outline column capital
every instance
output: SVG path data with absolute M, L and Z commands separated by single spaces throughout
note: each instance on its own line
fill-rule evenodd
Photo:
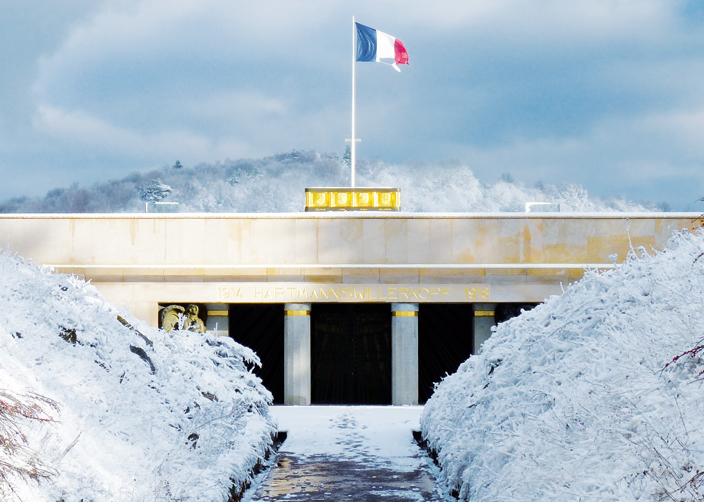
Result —
M 392 303 L 391 306 L 392 317 L 417 317 L 419 308 L 419 305 L 416 303 Z
M 491 330 L 495 323 L 495 311 L 497 304 L 493 303 L 476 303 L 472 305 L 473 321 L 473 348 L 472 353 L 476 354 L 480 353 L 481 348 L 484 342 L 491 337 Z
M 472 310 L 474 317 L 490 317 L 493 319 L 495 316 L 496 303 L 473 303 L 472 306 Z
M 299 316 L 304 316 L 309 317 L 311 310 L 311 303 L 288 303 L 284 305 L 284 313 L 286 317 Z
M 205 316 L 200 317 L 205 319 L 205 321 L 207 330 L 219 336 L 229 336 L 229 308 L 228 304 L 222 303 L 205 303 Z

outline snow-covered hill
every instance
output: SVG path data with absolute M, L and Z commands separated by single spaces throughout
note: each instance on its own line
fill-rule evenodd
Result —
M 144 204 L 140 197 L 151 192 L 151 187 L 168 187 L 168 200 L 179 203 L 176 211 L 217 212 L 289 212 L 302 211 L 304 207 L 304 188 L 318 186 L 346 186 L 349 182 L 349 168 L 338 155 L 294 151 L 258 159 L 248 159 L 184 168 L 180 164 L 86 187 L 55 188 L 42 198 L 20 197 L 0 203 L 0 213 L 35 212 L 144 212 Z M 546 201 L 560 204 L 562 211 L 641 211 L 654 209 L 622 200 L 603 200 L 588 195 L 585 189 L 573 185 L 564 187 L 548 186 L 531 187 L 511 181 L 510 176 L 490 185 L 479 181 L 468 166 L 458 163 L 415 165 L 390 164 L 359 161 L 357 173 L 358 186 L 390 186 L 402 189 L 402 210 L 416 212 L 466 212 L 523 211 L 525 202 Z
M 441 383 L 423 411 L 422 433 L 439 456 L 444 483 L 464 500 L 702 500 L 704 496 L 704 261 L 704 235 L 684 233 L 674 236 L 665 252 L 650 256 L 641 251 L 618 269 L 603 273 L 591 272 L 556 298 L 501 325 L 479 355 L 473 356 Z
M 229 340 L 188 332 L 163 333 L 124 316 L 120 322 L 117 311 L 106 303 L 92 286 L 74 277 L 50 273 L 7 253 L 0 253 L 0 402 L 4 392 L 31 401 L 24 393 L 40 394 L 57 402 L 58 410 L 47 409 L 57 422 L 20 421 L 17 426 L 27 433 L 30 452 L 9 453 L 0 438 L 0 476 L 4 474 L 3 462 L 36 459 L 54 476 L 50 479 L 23 481 L 15 477 L 6 482 L 0 477 L 0 499 L 81 500 L 227 500 L 231 489 L 238 490 L 252 468 L 267 452 L 276 429 L 267 409 L 272 396 L 249 370 L 258 360 L 252 351 Z M 6 412 L 12 405 L 6 401 L 0 408 Z

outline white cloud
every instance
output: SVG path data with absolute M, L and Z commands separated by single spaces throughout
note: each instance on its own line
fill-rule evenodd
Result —
M 35 127 L 41 131 L 55 137 L 100 151 L 118 153 L 131 158 L 171 159 L 178 152 L 183 159 L 191 162 L 219 160 L 233 154 L 240 156 L 249 156 L 254 154 L 248 144 L 232 139 L 216 140 L 185 130 L 164 130 L 154 134 L 149 134 L 116 126 L 101 119 L 79 111 L 68 111 L 49 105 L 40 105 L 34 121 Z
M 239 2 L 220 0 L 154 0 L 109 5 L 95 16 L 76 26 L 58 49 L 42 59 L 35 89 L 43 98 L 51 97 L 54 80 L 79 79 L 83 69 L 108 62 L 113 58 L 152 59 L 159 57 L 207 57 L 215 55 L 221 58 L 249 57 L 274 68 L 285 62 L 304 65 L 313 62 L 323 66 L 327 60 L 347 59 L 347 52 L 340 54 L 330 51 L 331 47 L 343 47 L 348 43 L 346 18 L 357 11 L 360 19 L 386 30 L 401 29 L 404 40 L 413 44 L 415 36 L 427 37 L 431 33 L 455 42 L 459 33 L 448 33 L 447 29 L 491 37 L 491 43 L 498 45 L 519 43 L 526 47 L 541 43 L 568 45 L 587 43 L 607 44 L 619 40 L 638 43 L 648 39 L 667 37 L 676 29 L 673 3 L 662 0 L 635 1 L 593 0 L 497 0 L 475 1 L 455 0 L 434 4 L 396 0 L 385 2 L 370 0 L 356 2 L 353 9 L 343 0 L 294 2 L 282 0 Z
M 43 58 L 40 64 L 40 74 L 35 86 L 36 92 L 51 94 L 51 80 L 76 71 L 74 77 L 78 78 L 81 68 L 104 63 L 112 58 L 144 58 L 148 60 L 157 55 L 176 57 L 180 54 L 188 56 L 206 56 L 214 54 L 233 57 L 247 53 L 262 60 L 272 53 L 283 55 L 297 41 L 306 36 L 332 13 L 334 4 L 326 2 L 299 2 L 293 9 L 291 3 L 283 1 L 267 2 L 236 2 L 220 0 L 155 0 L 142 2 L 130 2 L 126 4 L 111 4 L 88 21 L 76 26 L 57 50 Z M 273 66 L 281 60 L 272 59 Z
M 432 3 L 399 1 L 386 2 L 365 2 L 363 10 L 373 14 L 380 11 L 379 18 L 396 18 L 403 24 L 435 31 L 456 30 L 498 35 L 503 39 L 519 40 L 529 46 L 539 43 L 559 41 L 562 45 L 585 41 L 602 43 L 617 40 L 644 40 L 662 36 L 673 27 L 675 20 L 673 2 L 662 0 L 500 0 L 475 1 L 457 0 Z
M 569 137 L 547 137 L 536 139 L 519 139 L 494 147 L 469 147 L 465 145 L 447 144 L 446 150 L 470 162 L 474 171 L 482 178 L 496 178 L 500 173 L 510 172 L 516 179 L 528 182 L 571 182 L 580 184 L 601 195 L 626 195 L 633 199 L 656 201 L 669 200 L 682 208 L 704 194 L 704 179 L 701 174 L 704 161 L 704 143 L 700 140 L 704 125 L 704 107 L 687 111 L 670 112 L 662 114 L 645 113 L 628 117 L 608 118 L 596 124 L 585 134 Z
M 281 117 L 289 111 L 289 107 L 283 99 L 266 95 L 257 91 L 230 90 L 206 95 L 194 99 L 187 105 L 188 111 L 192 116 L 212 120 L 238 121 L 247 120 L 254 120 L 264 117 Z
M 60 156 L 68 158 L 76 145 L 93 160 L 125 158 L 124 169 L 133 170 L 177 158 L 193 162 L 262 155 L 295 147 L 342 151 L 349 126 L 349 16 L 401 37 L 411 51 L 411 69 L 401 75 L 370 68 L 361 70 L 359 114 L 362 156 L 393 160 L 463 158 L 491 176 L 507 170 L 524 179 L 515 166 L 528 166 L 525 179 L 584 182 L 588 187 L 604 186 L 603 180 L 584 180 L 592 170 L 624 185 L 634 178 L 634 166 L 643 167 L 643 178 L 675 173 L 689 174 L 696 158 L 704 157 L 696 135 L 704 119 L 696 112 L 704 102 L 698 98 L 704 71 L 704 47 L 697 46 L 697 29 L 684 26 L 679 3 L 666 0 L 451 0 L 433 3 L 406 0 L 345 2 L 341 0 L 303 1 L 131 0 L 103 5 L 96 14 L 78 19 L 63 41 L 39 61 L 32 94 L 36 138 L 25 138 L 27 147 L 48 137 Z M 540 86 L 556 83 L 561 96 L 553 101 Z M 604 89 L 613 94 L 601 101 Z M 485 132 L 490 140 L 478 140 Z
M 704 159 L 704 143 L 701 138 L 704 131 L 704 108 L 691 108 L 686 110 L 674 110 L 663 113 L 649 115 L 642 120 L 639 129 L 661 138 L 667 138 L 670 145 L 678 150 L 698 155 Z

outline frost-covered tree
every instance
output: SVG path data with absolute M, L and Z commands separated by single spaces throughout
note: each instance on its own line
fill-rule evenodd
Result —
M 345 155 L 296 150 L 265 157 L 206 163 L 175 169 L 170 163 L 159 169 L 129 175 L 121 179 L 102 182 L 89 187 L 72 186 L 50 191 L 45 197 L 19 198 L 0 202 L 0 213 L 28 212 L 134 212 L 144 208 L 144 202 L 160 201 L 150 198 L 179 194 L 178 212 L 289 212 L 302 210 L 304 190 L 308 187 L 346 185 L 349 181 L 349 149 Z M 357 158 L 357 181 L 360 186 L 382 186 L 399 187 L 403 195 L 403 211 L 523 211 L 526 201 L 551 201 L 559 204 L 562 211 L 643 211 L 652 209 L 652 205 L 641 205 L 616 199 L 604 200 L 589 195 L 581 188 L 560 187 L 548 184 L 533 188 L 518 181 L 500 180 L 492 184 L 483 183 L 474 174 L 469 166 L 461 163 L 391 164 Z M 163 186 L 174 191 L 164 193 Z M 160 180 L 169 180 L 167 186 Z
M 344 152 L 342 160 L 344 165 L 348 168 L 351 167 L 351 149 L 349 145 L 347 145 Z
M 169 185 L 162 183 L 159 179 L 155 179 L 143 186 L 139 187 L 139 191 L 140 199 L 145 202 L 156 202 L 161 201 L 170 195 L 173 190 Z
M 505 172 L 501 174 L 500 179 L 502 181 L 508 183 L 514 183 L 515 181 L 514 177 L 513 176 L 510 172 Z

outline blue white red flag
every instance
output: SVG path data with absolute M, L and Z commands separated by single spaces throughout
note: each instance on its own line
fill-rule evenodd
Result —
M 409 55 L 402 41 L 393 36 L 370 27 L 356 23 L 357 44 L 356 61 L 372 61 L 390 64 L 396 70 L 400 72 L 399 64 L 409 64 Z

